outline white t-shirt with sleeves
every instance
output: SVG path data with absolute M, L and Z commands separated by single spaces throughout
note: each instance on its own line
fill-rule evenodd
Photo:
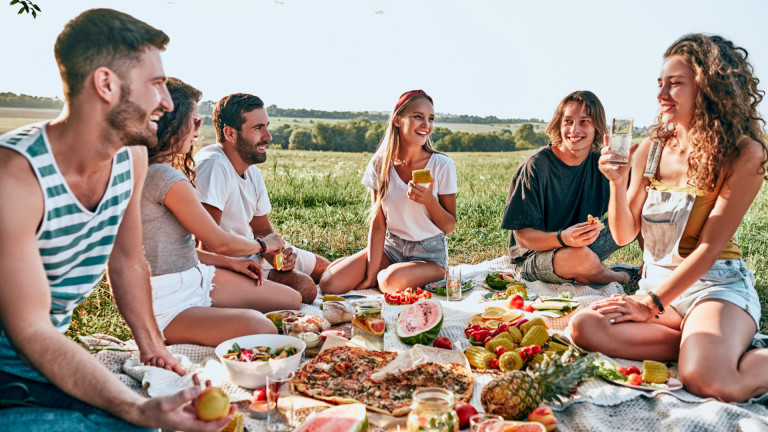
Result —
M 196 169 L 195 185 L 201 202 L 217 208 L 222 211 L 220 226 L 226 231 L 234 233 L 250 239 L 254 236 L 249 224 L 254 217 L 268 214 L 272 209 L 263 177 L 259 169 L 254 165 L 249 166 L 242 177 L 238 175 L 219 143 L 204 148 L 195 155 Z
M 419 241 L 443 233 L 441 229 L 435 225 L 430 216 L 426 206 L 411 200 L 407 197 L 408 184 L 401 179 L 393 166 L 390 170 L 390 183 L 388 191 L 382 203 L 384 214 L 386 218 L 388 231 L 405 240 L 412 241 Z M 424 169 L 430 169 L 433 180 L 432 193 L 436 196 L 453 194 L 457 193 L 457 177 L 454 163 L 448 156 L 433 152 Z M 367 167 L 361 183 L 377 192 L 378 189 L 378 171 L 375 167 L 379 166 L 383 155 L 378 153 L 373 156 Z

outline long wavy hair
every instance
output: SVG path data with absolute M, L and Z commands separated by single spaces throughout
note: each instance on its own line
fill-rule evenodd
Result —
M 695 100 L 693 116 L 688 135 L 694 148 L 688 158 L 687 176 L 691 185 L 702 190 L 713 191 L 725 165 L 738 155 L 737 142 L 744 135 L 762 142 L 765 138 L 763 128 L 766 123 L 756 109 L 765 92 L 757 88 L 759 80 L 755 75 L 746 50 L 719 36 L 699 34 L 688 34 L 675 41 L 664 53 L 664 59 L 677 55 L 694 71 L 695 81 L 699 90 Z M 675 128 L 662 124 L 660 112 L 650 134 L 652 140 L 659 140 L 664 146 L 677 135 Z M 766 174 L 767 151 L 760 173 Z
M 593 153 L 599 151 L 603 143 L 603 137 L 608 131 L 604 107 L 598 97 L 590 91 L 583 90 L 579 91 L 575 91 L 565 97 L 556 108 L 553 117 L 547 127 L 546 132 L 553 145 L 559 146 L 563 143 L 561 129 L 565 106 L 571 102 L 576 102 L 583 105 L 591 119 L 595 129 L 595 135 L 590 149 Z
M 394 164 L 395 159 L 399 153 L 400 147 L 400 132 L 399 127 L 395 126 L 394 121 L 395 117 L 400 116 L 414 100 L 421 98 L 427 99 L 434 106 L 433 99 L 427 94 L 420 90 L 413 90 L 403 93 L 400 97 L 388 121 L 388 125 L 384 136 L 376 152 L 382 156 L 380 165 L 375 167 L 378 174 L 377 207 L 388 191 L 390 183 L 390 171 Z M 439 153 L 433 147 L 430 135 L 423 146 L 424 150 L 430 153 Z
M 182 145 L 181 141 L 194 127 L 191 120 L 195 108 L 202 97 L 202 92 L 176 78 L 168 78 L 167 86 L 174 105 L 174 111 L 165 113 L 159 120 L 157 133 L 158 141 L 156 146 L 148 149 L 149 163 L 163 163 L 172 162 L 173 167 L 182 171 L 194 185 L 195 171 L 195 165 L 193 157 L 194 146 L 185 154 L 181 155 L 177 154 Z

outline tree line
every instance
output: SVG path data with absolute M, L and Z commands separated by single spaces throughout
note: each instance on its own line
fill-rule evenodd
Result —
M 57 97 L 53 98 L 45 97 L 32 96 L 24 94 L 17 94 L 9 92 L 2 92 L 0 95 L 0 107 L 31 108 L 44 108 L 61 109 L 65 103 Z
M 285 124 L 271 129 L 272 143 L 284 149 L 350 152 L 375 152 L 386 131 L 386 121 L 372 121 L 365 117 L 359 117 L 354 119 L 335 123 L 315 123 L 311 127 Z M 541 147 L 548 144 L 549 138 L 542 132 L 536 132 L 532 124 L 526 123 L 513 132 L 507 129 L 490 133 L 482 133 L 454 132 L 447 128 L 439 127 L 434 128 L 431 137 L 435 148 L 440 151 L 451 152 L 471 151 L 484 152 L 508 151 Z
M 322 119 L 351 120 L 361 117 L 365 117 L 372 121 L 386 121 L 389 117 L 389 113 L 382 112 L 360 111 L 328 111 L 309 109 L 281 108 L 273 104 L 266 108 L 270 116 L 279 117 Z M 442 114 L 438 113 L 436 116 L 436 121 L 446 123 L 491 124 L 511 124 L 534 123 L 543 123 L 543 120 L 533 118 L 529 119 L 520 119 L 514 118 L 506 119 L 502 119 L 495 116 L 486 116 L 484 117 L 465 115 Z M 207 99 L 199 104 L 199 111 L 201 115 L 212 115 L 213 108 L 216 103 Z

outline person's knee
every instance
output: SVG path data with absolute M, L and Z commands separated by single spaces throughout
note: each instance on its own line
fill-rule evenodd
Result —
M 408 280 L 396 271 L 389 271 L 383 279 L 380 287 L 383 292 L 391 292 L 399 290 L 404 290 L 409 282 Z
M 605 335 L 601 328 L 604 321 L 601 316 L 596 315 L 589 310 L 585 310 L 573 315 L 568 324 L 568 329 L 571 340 L 580 347 L 591 348 L 594 344 L 592 335 Z
M 251 332 L 247 334 L 277 334 L 277 329 L 274 323 L 263 314 L 255 310 L 241 309 L 239 313 L 240 322 L 247 323 L 248 332 Z
M 295 284 L 293 284 L 293 288 L 300 294 L 301 300 L 304 303 L 309 304 L 313 303 L 317 295 L 317 287 L 315 283 L 312 278 L 306 275 L 301 274 L 300 276 L 296 278 Z

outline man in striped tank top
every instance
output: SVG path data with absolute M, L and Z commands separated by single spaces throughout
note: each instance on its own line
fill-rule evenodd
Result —
M 137 342 L 143 363 L 184 373 L 164 345 L 153 316 L 148 271 L 142 249 L 139 203 L 147 165 L 147 147 L 156 144 L 156 119 L 173 109 L 160 56 L 170 38 L 164 33 L 122 12 L 93 8 L 68 23 L 56 41 L 55 55 L 63 80 L 66 105 L 58 119 L 21 128 L 0 137 L 0 245 L 0 417 L 3 430 L 145 430 L 151 428 L 182 430 L 220 430 L 232 417 L 208 423 L 197 420 L 188 403 L 201 392 L 197 386 L 171 396 L 145 399 L 132 391 L 78 345 L 64 336 L 74 309 L 100 282 L 106 266 L 114 297 Z

